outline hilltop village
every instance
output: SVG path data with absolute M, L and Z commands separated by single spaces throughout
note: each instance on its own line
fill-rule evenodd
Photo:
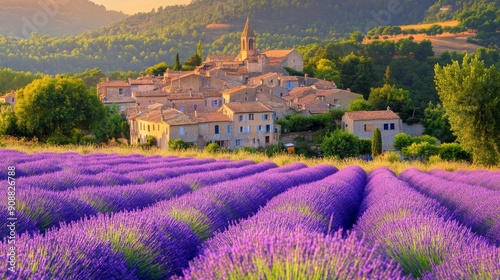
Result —
M 347 108 L 351 101 L 363 96 L 346 90 L 338 89 L 334 82 L 307 77 L 290 76 L 284 68 L 289 68 L 299 71 L 303 70 L 303 58 L 295 49 L 283 50 L 257 50 L 257 38 L 248 18 L 241 37 L 241 47 L 238 55 L 228 55 L 208 56 L 202 64 L 193 71 L 187 72 L 167 70 L 163 76 L 144 76 L 124 82 L 107 80 L 97 85 L 97 92 L 104 105 L 117 104 L 129 121 L 132 144 L 145 143 L 149 137 L 154 137 L 158 146 L 167 150 L 170 140 L 179 139 L 203 149 L 209 143 L 217 143 L 221 148 L 232 149 L 243 147 L 265 147 L 279 142 L 281 129 L 273 122 L 294 111 L 304 115 L 322 114 L 335 109 Z

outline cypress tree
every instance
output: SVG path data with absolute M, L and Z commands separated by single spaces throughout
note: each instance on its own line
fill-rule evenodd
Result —
M 175 59 L 175 63 L 173 69 L 175 71 L 179 71 L 181 70 L 181 66 L 179 57 L 179 53 L 177 52 Z
M 382 153 L 382 141 L 381 132 L 379 128 L 375 128 L 372 139 L 372 147 L 371 149 L 372 153 L 372 157 L 374 158 Z

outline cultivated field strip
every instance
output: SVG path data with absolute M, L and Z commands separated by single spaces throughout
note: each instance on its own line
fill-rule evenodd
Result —
M 464 183 L 476 186 L 481 186 L 493 190 L 500 190 L 500 172 L 485 171 L 463 172 L 451 172 L 440 169 L 434 169 L 427 172 L 433 175 L 452 181 Z
M 357 239 L 355 235 L 349 233 L 347 238 L 343 237 L 341 229 L 351 227 L 361 204 L 366 175 L 359 167 L 350 167 L 318 181 L 293 188 L 274 198 L 254 216 L 230 227 L 225 231 L 217 234 L 205 244 L 203 253 L 190 263 L 190 267 L 184 271 L 182 279 L 340 279 L 371 278 L 392 279 L 403 278 L 402 270 L 388 258 L 376 252 L 374 247 Z
M 101 214 L 94 217 L 64 225 L 58 230 L 49 230 L 44 235 L 36 234 L 32 237 L 28 235 L 20 236 L 18 252 L 20 272 L 16 277 L 78 279 L 102 279 L 102 274 L 117 279 L 163 279 L 181 271 L 196 254 L 202 240 L 212 236 L 214 232 L 222 230 L 232 221 L 246 217 L 256 211 L 274 196 L 293 186 L 321 179 L 336 172 L 332 166 L 318 166 L 285 173 L 272 171 L 260 173 L 256 175 L 202 188 L 194 192 L 169 201 L 161 202 L 144 210 L 119 212 L 110 216 Z M 94 268 L 95 262 L 86 260 L 87 255 L 96 256 L 95 250 L 112 251 L 111 258 L 117 265 L 112 267 L 105 261 Z M 6 261 L 0 263 L 0 271 L 6 272 Z M 59 254 L 64 251 L 66 258 L 62 261 Z M 124 257 L 121 261 L 113 258 L 118 255 Z M 59 240 L 71 236 L 72 240 Z M 6 249 L 7 244 L 4 242 L 1 249 Z M 102 249 L 104 243 L 110 247 Z
M 300 162 L 281 167 L 271 162 L 255 163 L 248 160 L 237 161 L 154 156 L 106 154 L 49 153 L 25 154 L 0 148 L 0 156 L 7 166 L 15 165 L 17 186 L 16 227 L 16 273 L 8 272 L 7 253 L 0 254 L 0 279 L 13 279 L 268 279 L 500 279 L 500 248 L 497 244 L 499 212 L 498 191 L 487 189 L 484 183 L 472 185 L 439 177 L 412 169 L 402 172 L 399 179 L 387 168 L 375 169 L 368 178 L 362 168 L 351 166 L 339 171 L 331 165 L 306 166 Z M 0 197 L 0 220 L 7 221 L 6 197 Z M 476 176 L 493 173 L 459 171 L 456 176 Z M 2 253 L 11 249 L 5 237 L 0 244 Z M 10 234 L 5 224 L 0 231 L 2 238 Z M 8 179 L 3 171 L 1 179 Z M 58 175 L 63 179 L 51 179 Z
M 457 271 L 467 270 L 469 277 L 451 278 L 439 278 L 443 279 L 494 279 L 500 275 L 497 248 L 473 233 L 466 227 L 454 220 L 451 212 L 437 201 L 418 192 L 407 183 L 399 179 L 389 170 L 385 168 L 379 168 L 372 172 L 369 177 L 359 219 L 354 230 L 365 235 L 367 240 L 373 244 L 380 244 L 380 251 L 398 262 L 403 268 L 406 274 L 419 278 L 423 276 L 434 278 L 438 274 L 433 274 L 436 269 L 442 271 L 440 264 L 445 263 Z M 481 266 L 474 266 L 476 260 L 463 258 L 475 252 L 484 257 Z
M 466 184 L 458 182 L 454 182 L 422 172 L 416 169 L 407 169 L 400 174 L 400 178 L 406 181 L 417 190 L 437 200 L 443 205 L 450 209 L 453 214 L 453 217 L 472 229 L 476 233 L 485 237 L 493 244 L 500 247 L 500 192 L 480 187 L 476 187 Z
M 20 223 L 19 233 L 36 230 L 44 231 L 51 227 L 56 226 L 61 222 L 70 222 L 88 216 L 92 216 L 102 212 L 109 213 L 146 207 L 160 201 L 170 199 L 187 193 L 204 186 L 238 178 L 242 178 L 277 167 L 274 163 L 267 162 L 258 164 L 252 164 L 237 168 L 226 168 L 232 164 L 225 162 L 209 164 L 215 166 L 211 170 L 212 177 L 207 177 L 205 172 L 186 174 L 176 179 L 170 179 L 138 185 L 111 186 L 105 187 L 88 187 L 73 189 L 63 192 L 48 191 L 31 188 L 20 190 L 17 195 L 18 205 L 18 212 L 24 218 Z M 0 232 L 0 238 L 6 237 L 7 229 L 3 228 Z M 2 201 L 2 208 L 6 208 L 6 201 Z M 5 209 L 0 215 L 7 214 Z

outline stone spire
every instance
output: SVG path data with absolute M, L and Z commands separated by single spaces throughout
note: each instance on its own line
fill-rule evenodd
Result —
M 248 16 L 246 22 L 242 35 L 242 37 L 255 37 L 255 36 L 253 29 L 250 27 L 249 18 Z

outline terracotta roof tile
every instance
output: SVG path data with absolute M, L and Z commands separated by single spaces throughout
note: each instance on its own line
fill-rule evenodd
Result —
M 359 120 L 375 120 L 396 119 L 400 119 L 398 115 L 392 111 L 390 110 L 385 110 L 383 111 L 363 111 L 347 112 L 346 111 L 345 116 L 351 119 L 356 121 Z
M 313 94 L 311 94 L 304 96 L 299 98 L 299 100 L 295 103 L 300 106 L 305 105 L 314 101 L 317 97 L 317 96 Z
M 152 79 L 130 79 L 129 81 L 130 85 L 152 85 L 154 84 Z
M 273 50 L 261 51 L 261 54 L 265 54 L 271 61 L 274 60 L 278 60 L 280 61 L 288 56 L 293 50 L 294 49 L 291 49 L 287 50 Z
M 197 112 L 196 116 L 191 116 L 200 123 L 220 122 L 232 122 L 232 120 L 226 115 L 220 112 Z
M 185 114 L 175 109 L 170 108 L 168 109 L 163 111 L 163 121 L 168 124 L 171 125 L 188 125 L 197 124 L 197 121 Z
M 264 112 L 271 112 L 273 111 L 260 102 L 242 102 L 244 103 L 236 102 L 230 102 L 223 105 L 225 106 L 235 113 L 245 113 Z
M 325 102 L 321 100 L 315 100 L 305 105 L 306 106 L 305 110 L 310 112 L 312 114 L 318 114 L 327 113 L 329 110 L 329 105 Z
M 100 87 L 130 87 L 130 84 L 126 82 L 122 81 L 106 81 L 108 82 L 103 82 L 98 85 Z

